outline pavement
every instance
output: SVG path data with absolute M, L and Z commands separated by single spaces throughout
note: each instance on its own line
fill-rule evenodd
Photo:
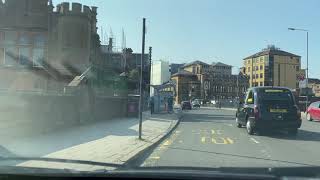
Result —
M 134 166 L 153 167 L 161 166 L 206 167 L 212 168 L 227 167 L 295 167 L 306 166 L 320 166 L 320 159 L 318 157 L 320 146 L 320 122 L 310 122 L 303 119 L 302 127 L 300 128 L 296 137 L 290 136 L 284 132 L 274 132 L 261 135 L 248 135 L 245 128 L 237 128 L 235 121 L 235 110 L 220 109 L 201 108 L 185 112 L 177 128 L 165 139 L 156 147 L 137 158 Z
M 143 112 L 142 136 L 142 140 L 138 140 L 138 131 L 139 127 L 137 118 L 129 118 L 108 120 L 80 126 L 60 130 L 51 133 L 15 139 L 11 139 L 1 138 L 0 152 L 1 156 L 16 156 L 39 157 L 64 159 L 90 161 L 105 163 L 123 164 L 135 156 L 140 152 L 157 142 L 171 131 L 178 124 L 181 113 L 179 112 L 168 114 L 155 114 L 151 115 L 147 112 Z M 53 162 L 33 161 L 26 161 L 11 165 L 14 165 L 27 167 L 48 168 L 70 169 L 91 171 L 99 169 L 109 169 L 103 166 Z

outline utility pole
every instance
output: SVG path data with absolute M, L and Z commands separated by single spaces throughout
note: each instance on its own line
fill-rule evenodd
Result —
M 151 88 L 150 84 L 151 86 L 151 78 L 152 74 L 151 73 L 152 59 L 152 48 L 150 45 L 149 50 L 149 75 L 148 73 L 149 79 L 149 85 L 148 89 L 149 97 L 150 97 Z
M 142 137 L 142 100 L 143 88 L 142 90 L 143 82 L 143 65 L 144 61 L 145 47 L 145 32 L 146 28 L 145 27 L 146 20 L 147 19 L 143 18 L 143 22 L 142 35 L 142 54 L 140 64 L 140 88 L 139 95 L 140 93 L 139 100 L 139 138 L 141 141 Z

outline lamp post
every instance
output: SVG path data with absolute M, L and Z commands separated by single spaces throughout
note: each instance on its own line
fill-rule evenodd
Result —
M 295 31 L 301 31 L 306 32 L 306 44 L 307 48 L 306 46 L 307 50 L 307 61 L 306 76 L 306 107 L 305 111 L 307 111 L 308 105 L 308 99 L 309 101 L 308 94 L 309 96 L 308 89 L 308 73 L 309 69 L 308 54 L 309 49 L 308 51 L 309 44 L 308 35 L 308 33 L 309 31 L 305 29 L 292 28 L 288 28 L 288 30 Z

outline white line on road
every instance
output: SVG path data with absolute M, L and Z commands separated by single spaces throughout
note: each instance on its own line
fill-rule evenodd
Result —
M 260 143 L 260 142 L 255 139 L 251 137 L 250 139 L 257 144 Z

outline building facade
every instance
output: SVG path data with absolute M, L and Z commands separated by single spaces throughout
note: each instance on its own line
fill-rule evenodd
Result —
M 166 82 L 170 81 L 170 75 L 171 77 L 169 70 L 169 62 L 163 61 L 155 61 L 151 66 L 151 75 L 150 79 L 151 85 L 160 85 Z M 150 96 L 153 96 L 154 94 L 154 90 L 152 87 L 150 90 Z
M 205 63 L 201 61 L 196 61 L 189 63 L 185 64 L 182 68 L 183 73 L 182 74 L 191 76 L 191 74 L 195 76 L 191 77 L 196 77 L 198 84 L 199 82 L 197 93 L 198 91 L 198 96 L 192 98 L 202 99 L 203 101 L 218 100 L 225 100 L 229 99 L 231 100 L 236 99 L 242 95 L 247 89 L 249 85 L 249 81 L 248 77 L 241 73 L 237 75 L 232 75 L 232 66 L 220 62 L 209 64 Z M 186 93 L 184 93 L 183 98 L 189 98 Z M 183 78 L 186 76 L 182 76 L 179 78 Z M 191 82 L 194 83 L 194 80 Z
M 196 75 L 188 71 L 182 70 L 173 75 L 172 74 L 171 79 L 176 85 L 175 89 L 176 93 L 175 100 L 175 104 L 181 104 L 182 101 L 188 101 L 192 99 L 200 99 L 201 97 L 200 91 L 201 87 L 201 84 Z
M 250 78 L 249 82 L 251 87 L 262 86 L 280 86 L 287 87 L 292 89 L 299 88 L 299 76 L 303 71 L 301 68 L 301 57 L 297 55 L 281 50 L 272 45 L 262 50 L 262 51 L 250 56 L 243 59 L 243 63 L 244 69 L 241 71 Z
M 55 12 L 52 1 L 44 0 L 9 0 L 0 2 L 0 76 L 0 89 L 36 91 L 49 90 L 62 90 L 64 85 L 71 81 L 75 76 L 79 75 L 86 70 L 89 66 L 92 55 L 92 39 L 97 33 L 96 23 L 97 7 L 92 7 L 84 6 L 78 3 L 64 3 L 57 5 Z
M 172 75 L 178 72 L 181 68 L 182 67 L 186 64 L 181 63 L 183 64 L 181 64 L 171 63 L 169 66 L 170 71 L 171 75 Z

